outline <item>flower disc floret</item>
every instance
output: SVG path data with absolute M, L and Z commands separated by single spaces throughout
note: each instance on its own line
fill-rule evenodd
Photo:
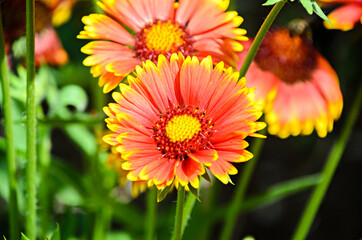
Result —
M 213 132 L 213 125 L 211 125 L 211 121 L 205 117 L 206 111 L 200 113 L 199 109 L 188 106 L 183 108 L 178 107 L 168 110 L 166 114 L 161 114 L 158 121 L 157 121 L 153 130 L 154 134 L 153 136 L 156 142 L 158 149 L 165 158 L 184 160 L 188 153 L 196 153 L 197 151 L 206 149 L 212 147 L 210 143 L 210 138 Z
M 163 54 L 168 57 L 170 57 L 172 53 L 181 52 L 186 55 L 190 55 L 193 51 L 192 42 L 193 44 L 192 36 L 186 31 L 185 27 L 181 27 L 176 23 L 173 24 L 169 19 L 167 22 L 162 22 L 158 20 L 156 23 L 152 23 L 143 28 L 136 36 L 135 49 L 136 54 L 139 59 L 143 61 L 148 59 L 153 61 L 157 61 L 158 55 Z

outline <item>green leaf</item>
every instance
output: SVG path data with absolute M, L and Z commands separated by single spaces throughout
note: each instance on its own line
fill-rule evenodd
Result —
M 71 185 L 67 185 L 60 189 L 59 188 L 55 196 L 59 201 L 67 205 L 72 206 L 81 206 L 83 202 L 83 200 L 77 189 L 71 186 Z
M 128 234 L 130 233 L 122 232 L 112 232 L 107 234 L 106 240 L 132 240 L 132 237 Z
M 265 6 L 268 6 L 276 4 L 278 2 L 283 1 L 281 0 L 266 0 L 268 1 L 261 5 Z
M 312 4 L 314 12 L 321 18 L 326 21 L 332 25 L 332 24 L 328 18 L 321 9 L 318 4 L 314 1 L 313 0 Z
M 7 240 L 5 236 L 3 236 L 4 240 Z
M 314 14 L 313 13 L 313 8 L 311 0 L 300 0 L 301 3 L 308 13 L 310 15 Z
M 76 108 L 77 111 L 84 111 L 87 105 L 88 100 L 87 95 L 84 89 L 77 85 L 67 85 L 61 89 L 60 96 L 60 103 L 64 106 L 70 105 Z
M 228 174 L 227 173 L 228 181 L 229 183 L 233 185 L 235 185 Z
M 64 129 L 67 134 L 72 141 L 83 151 L 83 153 L 90 157 L 94 156 L 97 150 L 97 145 L 95 136 L 90 132 L 88 128 L 82 125 L 78 124 L 74 124 L 70 125 L 67 125 Z
M 21 234 L 21 240 L 31 240 L 27 237 L 22 233 Z
M 51 234 L 50 239 L 51 240 L 59 240 L 61 239 L 60 236 L 59 224 L 57 222 L 57 226 L 53 233 Z
M 252 236 L 246 236 L 246 237 L 242 239 L 244 240 L 254 240 L 256 239 Z
M 207 169 L 205 167 L 205 174 L 202 175 L 203 178 L 211 184 L 212 184 L 212 181 L 209 174 Z
M 195 196 L 196 200 L 197 199 L 200 203 L 201 201 L 199 197 L 199 189 L 196 189 L 194 188 L 190 185 L 189 184 L 190 193 Z
M 74 113 L 67 107 L 72 107 L 74 108 L 76 112 L 83 112 L 86 108 L 88 102 L 88 98 L 86 93 L 84 89 L 77 85 L 67 85 L 60 90 L 59 99 L 59 103 L 57 108 L 56 111 L 57 116 L 61 117 L 61 118 L 65 119 L 70 118 Z
M 171 186 L 167 186 L 161 190 L 158 191 L 157 196 L 157 202 L 161 202 L 167 195 L 172 188 L 173 186 L 173 184 L 169 185 Z
M 0 183 L 1 181 L 0 188 L 0 197 L 4 198 L 5 201 L 8 202 L 9 194 L 8 174 L 7 169 L 5 163 L 6 162 L 0 162 Z
M 11 72 L 10 71 L 9 78 L 11 85 L 10 93 L 12 98 L 17 100 L 21 102 L 25 105 L 26 101 L 26 78 L 27 80 L 26 72 L 26 68 L 21 65 L 20 64 L 17 68 L 17 75 Z M 36 75 L 36 103 L 38 104 L 43 100 L 46 95 L 48 86 L 48 81 L 52 79 L 51 73 L 47 67 L 44 66 L 39 68 Z

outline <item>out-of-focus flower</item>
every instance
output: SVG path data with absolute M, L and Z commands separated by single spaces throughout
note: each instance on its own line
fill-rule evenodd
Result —
M 35 62 L 37 66 L 45 64 L 56 65 L 61 65 L 65 64 L 68 60 L 68 54 L 64 49 L 54 28 L 50 27 L 45 29 L 40 33 L 36 34 L 35 39 Z
M 44 0 L 35 2 L 35 61 L 37 66 L 44 64 L 57 65 L 62 65 L 66 63 L 68 59 L 68 55 L 64 49 L 56 32 L 51 23 L 55 21 L 58 25 L 65 22 L 69 17 L 71 12 L 71 8 L 76 0 Z M 26 20 L 25 9 L 26 5 L 24 0 L 13 0 L 11 1 L 4 1 L 2 4 L 4 27 L 4 31 L 6 43 L 11 46 L 16 40 L 25 35 Z M 25 57 L 27 51 L 18 51 L 18 57 Z M 9 52 L 13 49 L 9 48 Z
M 50 10 L 52 14 L 51 19 L 52 17 L 52 25 L 56 27 L 61 25 L 69 20 L 71 16 L 72 10 L 73 7 L 77 0 L 40 0 L 46 4 L 46 5 Z
M 117 152 L 115 148 L 112 148 L 111 152 L 108 156 L 107 161 L 107 165 L 111 168 L 115 170 L 118 176 L 118 179 L 120 186 L 125 186 L 127 182 L 127 176 L 129 172 L 130 171 L 122 169 L 122 164 L 124 161 L 121 157 L 121 153 Z M 139 181 L 136 180 L 132 182 L 131 190 L 131 194 L 133 198 L 137 198 L 138 197 L 140 193 L 144 192 L 147 188 L 147 181 L 137 180 Z
M 346 31 L 353 29 L 355 25 L 361 22 L 362 24 L 362 0 L 317 0 L 323 6 L 342 5 L 337 8 L 330 13 L 328 17 L 332 25 L 328 22 L 324 20 L 324 26 L 329 29 L 337 29 L 341 30 Z
M 328 62 L 317 52 L 309 41 L 304 37 L 300 35 L 292 35 L 288 29 L 275 29 L 267 34 L 259 50 L 246 75 L 247 83 L 247 87 L 255 87 L 256 101 L 263 105 L 269 133 L 280 137 L 285 138 L 291 135 L 296 136 L 300 134 L 305 135 L 310 135 L 315 128 L 320 137 L 325 137 L 333 128 L 333 122 L 340 117 L 343 106 L 343 101 L 341 92 L 339 86 L 338 78 L 335 72 Z M 239 58 L 238 67 L 240 68 L 251 45 L 251 40 L 244 45 L 247 50 L 240 54 Z
M 156 62 L 159 54 L 163 54 L 168 58 L 174 53 L 181 52 L 186 56 L 195 56 L 202 58 L 211 55 L 214 62 L 224 61 L 228 65 L 235 65 L 236 56 L 235 51 L 242 51 L 242 46 L 237 40 L 247 40 L 244 29 L 237 28 L 244 20 L 234 11 L 224 12 L 225 4 L 218 0 L 181 0 L 175 3 L 175 0 L 151 0 L 147 1 L 141 0 L 126 1 L 118 0 L 103 0 L 97 3 L 108 15 L 98 14 L 93 14 L 83 17 L 82 21 L 86 25 L 77 37 L 81 39 L 98 39 L 102 41 L 93 41 L 84 46 L 81 51 L 89 56 L 82 62 L 87 66 L 91 66 L 91 72 L 95 78 L 99 76 L 99 86 L 104 86 L 103 91 L 108 92 L 115 88 L 123 79 L 127 75 L 135 69 L 136 65 L 140 65 L 142 61 L 149 60 Z
M 180 52 L 171 56 L 170 61 L 164 56 L 160 54 L 157 67 L 150 59 L 143 63 L 143 67 L 137 66 L 135 70 L 135 77 L 128 75 L 129 86 L 125 84 L 120 84 L 121 93 L 114 92 L 113 97 L 117 103 L 111 103 L 103 109 L 107 116 L 107 126 L 113 133 L 105 136 L 102 140 L 115 147 L 125 161 L 122 165 L 123 169 L 130 171 L 127 176 L 130 181 L 145 180 L 161 189 L 175 182 L 176 186 L 180 185 L 188 187 L 199 188 L 199 176 L 205 174 L 205 166 L 209 169 L 213 175 L 226 185 L 230 180 L 229 175 L 237 174 L 237 170 L 231 163 L 243 162 L 252 158 L 252 154 L 244 149 L 249 145 L 244 139 L 248 136 L 261 136 L 255 132 L 265 127 L 265 123 L 256 121 L 262 114 L 261 109 L 254 105 L 254 89 L 245 88 L 245 79 L 238 80 L 239 74 L 230 68 L 226 70 L 222 61 L 213 68 L 211 57 L 204 58 L 200 63 L 197 57 L 184 57 Z

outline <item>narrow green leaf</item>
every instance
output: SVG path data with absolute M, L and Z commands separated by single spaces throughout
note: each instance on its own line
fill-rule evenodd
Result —
M 211 184 L 212 184 L 212 181 L 208 172 L 209 171 L 205 169 L 205 174 L 202 175 L 202 176 L 205 180 Z
M 233 185 L 235 185 L 231 179 L 229 175 L 227 175 L 228 177 L 228 182 Z
M 21 234 L 21 240 L 31 240 L 29 238 L 22 233 Z
M 191 195 L 192 193 L 198 201 L 201 202 L 200 198 L 199 197 L 199 190 L 194 188 L 190 185 L 189 187 Z
M 163 189 L 158 191 L 157 196 L 157 202 L 161 202 L 167 195 L 172 188 L 173 184 L 169 185 L 171 186 L 167 186 Z
M 266 0 L 268 1 L 261 5 L 265 6 L 268 6 L 276 4 L 278 2 L 283 1 L 281 0 Z
M 301 3 L 308 13 L 310 15 L 314 14 L 313 13 L 313 6 L 311 0 L 300 0 Z
M 59 224 L 57 222 L 57 226 L 53 233 L 51 235 L 50 240 L 59 240 L 61 239 L 60 236 Z
M 7 240 L 5 236 L 3 236 L 4 240 Z
M 312 4 L 314 12 L 321 18 L 326 21 L 332 25 L 332 24 L 328 18 L 324 13 L 317 3 L 313 1 Z

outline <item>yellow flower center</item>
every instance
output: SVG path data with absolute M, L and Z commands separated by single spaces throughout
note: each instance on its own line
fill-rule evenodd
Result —
M 177 23 L 173 24 L 169 21 L 165 22 L 157 21 L 157 23 L 151 25 L 147 28 L 144 29 L 145 37 L 146 40 L 145 43 L 148 49 L 162 52 L 166 52 L 177 49 L 181 45 L 185 44 L 184 38 L 185 34 L 183 30 L 179 26 Z
M 196 118 L 192 116 L 188 115 L 184 115 L 174 116 L 168 123 L 166 126 L 166 134 L 170 141 L 175 143 L 176 142 L 182 142 L 187 139 L 190 140 L 195 136 L 195 134 L 199 133 L 201 129 L 201 125 L 199 119 Z

